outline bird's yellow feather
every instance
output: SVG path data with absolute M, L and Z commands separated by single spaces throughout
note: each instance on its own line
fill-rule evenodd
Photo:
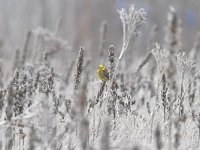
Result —
M 104 81 L 108 81 L 109 79 L 109 74 L 107 70 L 103 65 L 99 65 L 97 72 L 97 75 L 100 80 Z

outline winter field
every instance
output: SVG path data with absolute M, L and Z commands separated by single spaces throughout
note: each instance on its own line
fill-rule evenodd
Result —
M 20 3 L 9 0 L 5 2 L 0 0 L 0 133 L 0 150 L 105 150 L 200 150 L 200 69 L 199 65 L 200 35 L 196 27 L 190 29 L 194 36 L 189 34 L 190 28 L 186 29 L 181 17 L 180 9 L 172 6 L 166 8 L 166 13 L 162 16 L 164 23 L 149 21 L 152 16 L 148 14 L 149 10 L 138 3 L 121 1 L 103 2 L 78 1 L 61 0 L 55 1 L 28 1 L 20 0 Z M 109 81 L 103 81 L 98 78 L 96 72 L 100 63 L 109 71 Z M 90 11 L 92 7 L 103 7 L 108 4 L 114 3 L 117 7 L 104 7 L 109 13 Z M 184 32 L 188 34 L 187 38 L 183 36 Z M 83 12 L 82 4 L 86 7 Z M 93 15 L 98 18 L 92 19 Z

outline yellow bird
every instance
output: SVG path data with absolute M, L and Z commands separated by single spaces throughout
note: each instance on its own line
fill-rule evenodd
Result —
M 103 81 L 108 81 L 109 79 L 109 74 L 107 70 L 103 65 L 99 65 L 97 72 L 96 72 L 99 79 Z

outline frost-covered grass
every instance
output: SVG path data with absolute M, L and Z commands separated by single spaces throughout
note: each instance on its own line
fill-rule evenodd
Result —
M 168 23 L 165 28 L 165 40 L 162 45 L 156 42 L 157 27 L 153 27 L 149 37 L 149 43 L 146 56 L 137 59 L 134 64 L 128 65 L 132 67 L 127 68 L 127 57 L 130 51 L 128 49 L 130 41 L 134 40 L 140 32 L 140 27 L 145 21 L 147 16 L 143 9 L 137 9 L 131 4 L 128 10 L 123 9 L 118 11 L 122 23 L 123 37 L 122 35 L 123 42 L 120 50 L 113 45 L 108 46 L 107 57 L 100 52 L 98 61 L 107 60 L 105 64 L 110 74 L 110 80 L 107 82 L 102 82 L 96 79 L 95 70 L 91 67 L 93 62 L 86 55 L 87 49 L 83 47 L 80 48 L 75 61 L 72 55 L 73 51 L 73 47 L 68 42 L 49 30 L 39 27 L 28 32 L 23 48 L 20 50 L 16 50 L 15 56 L 7 61 L 2 58 L 0 62 L 0 149 L 21 149 L 62 150 L 67 149 L 71 150 L 86 149 L 102 150 L 115 149 L 128 149 L 132 150 L 155 149 L 159 150 L 164 149 L 200 149 L 200 113 L 199 108 L 200 88 L 200 81 L 198 61 L 198 57 L 200 45 L 199 34 L 189 54 L 181 50 L 181 32 L 180 21 L 174 8 L 170 8 L 167 19 Z M 99 48 L 102 52 L 105 46 L 106 22 L 102 22 Z M 10 70 L 6 69 L 8 61 L 12 66 Z

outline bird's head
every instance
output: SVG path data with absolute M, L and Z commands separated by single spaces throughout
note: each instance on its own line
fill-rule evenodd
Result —
M 98 68 L 98 69 L 103 70 L 104 68 L 104 66 L 100 64 Z

